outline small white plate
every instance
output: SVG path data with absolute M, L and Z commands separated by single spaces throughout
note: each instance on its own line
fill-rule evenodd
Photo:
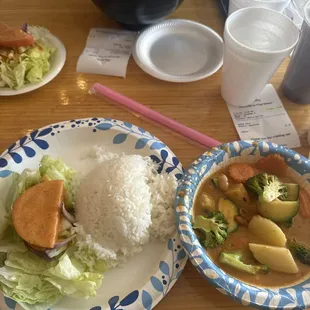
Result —
M 61 41 L 55 36 L 49 33 L 46 37 L 50 42 L 56 49 L 55 53 L 52 56 L 50 60 L 51 67 L 49 72 L 44 76 L 42 81 L 38 83 L 34 83 L 28 84 L 23 87 L 19 89 L 4 88 L 0 88 L 0 96 L 11 96 L 23 94 L 37 89 L 43 86 L 48 83 L 52 80 L 59 74 L 63 67 L 65 63 L 66 59 L 66 51 L 65 47 Z
M 150 27 L 143 31 L 137 39 L 133 54 L 134 59 L 141 69 L 152 76 L 162 80 L 173 82 L 189 82 L 199 80 L 207 77 L 215 73 L 222 66 L 223 60 L 223 40 L 217 33 L 208 27 L 199 23 L 188 20 L 176 19 L 170 19 Z

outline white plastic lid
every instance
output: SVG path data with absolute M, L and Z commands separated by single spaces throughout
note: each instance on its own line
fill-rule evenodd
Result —
M 217 71 L 222 66 L 223 60 L 223 40 L 216 32 L 204 25 L 189 20 L 171 19 L 149 27 L 142 32 L 137 39 L 133 54 L 135 60 L 142 70 L 156 78 L 167 81 L 174 82 L 189 82 L 199 80 L 211 75 Z

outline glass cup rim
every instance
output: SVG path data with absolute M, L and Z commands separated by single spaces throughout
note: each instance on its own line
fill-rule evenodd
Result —
M 290 51 L 297 43 L 299 39 L 300 33 L 298 28 L 292 20 L 278 11 L 266 8 L 248 7 L 246 7 L 238 10 L 232 13 L 227 19 L 225 25 L 225 29 L 224 31 L 234 43 L 240 47 L 244 48 L 249 51 L 253 52 L 260 55 L 275 55 Z M 249 47 L 235 39 L 235 38 L 231 33 L 229 29 L 229 23 L 231 22 L 232 18 L 239 14 L 242 14 L 243 12 L 250 11 L 260 11 L 270 11 L 278 15 L 279 15 L 289 23 L 295 28 L 297 33 L 297 37 L 293 44 L 287 48 L 275 51 L 264 51 Z

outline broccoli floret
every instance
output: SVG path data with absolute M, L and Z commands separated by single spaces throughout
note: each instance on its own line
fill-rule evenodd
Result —
M 286 200 L 288 193 L 287 186 L 280 181 L 277 177 L 273 175 L 269 175 L 266 173 L 261 173 L 249 179 L 245 182 L 246 187 L 258 195 L 259 201 L 263 203 L 270 202 L 278 198 L 282 200 Z
M 224 264 L 228 265 L 234 268 L 254 275 L 258 273 L 258 272 L 262 272 L 266 273 L 269 271 L 269 267 L 266 265 L 252 265 L 246 264 L 241 261 L 242 257 L 241 253 L 225 252 L 221 252 L 219 259 L 220 262 Z
M 291 241 L 288 243 L 288 247 L 294 257 L 300 261 L 302 263 L 308 265 L 310 265 L 310 248 L 308 248 L 305 246 L 295 241 Z
M 224 243 L 228 236 L 228 225 L 222 213 L 218 211 L 214 211 L 208 213 L 207 217 L 201 215 L 197 216 L 194 223 L 193 228 L 201 231 L 204 235 L 201 242 L 205 248 L 214 248 Z

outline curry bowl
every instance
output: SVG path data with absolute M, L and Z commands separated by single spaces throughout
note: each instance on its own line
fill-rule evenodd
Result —
M 273 143 L 260 141 L 235 141 L 214 148 L 198 157 L 187 170 L 179 184 L 175 202 L 175 211 L 178 230 L 182 244 L 192 263 L 199 273 L 220 292 L 247 306 L 269 309 L 307 309 L 310 305 L 310 266 L 300 262 L 300 253 L 292 252 L 292 244 L 299 238 L 307 237 L 307 228 L 310 223 L 308 216 L 300 215 L 301 210 L 301 194 L 310 195 L 310 161 L 301 155 L 290 149 Z M 209 237 L 203 239 L 197 229 L 193 230 L 193 224 L 197 228 L 196 220 L 200 214 L 197 210 L 200 197 L 205 191 L 212 198 L 218 198 L 217 208 L 221 208 L 220 200 L 235 201 L 237 194 L 230 195 L 227 189 L 220 198 L 218 180 L 219 174 L 227 174 L 230 182 L 238 182 L 230 178 L 235 175 L 230 175 L 235 167 L 245 166 L 253 168 L 253 176 L 271 175 L 270 171 L 266 171 L 261 167 L 268 162 L 272 171 L 276 166 L 280 168 L 279 175 L 272 180 L 278 180 L 285 190 L 273 200 L 281 204 L 280 217 L 285 213 L 283 206 L 298 205 L 290 220 L 276 220 L 271 216 L 266 216 L 260 207 L 264 203 L 262 196 L 257 196 L 258 201 L 253 201 L 254 192 L 249 193 L 250 200 L 246 202 L 249 209 L 253 206 L 258 210 L 244 226 L 238 222 L 236 228 L 230 226 L 231 222 L 227 220 L 228 226 L 228 236 L 220 248 L 210 249 Z M 251 249 L 253 258 L 259 267 L 263 266 L 267 268 L 263 273 L 257 269 L 251 269 L 251 275 L 244 271 L 237 271 L 222 260 L 222 252 L 228 252 L 232 254 L 240 252 L 239 248 L 244 250 L 246 255 Z M 264 223 L 260 226 L 261 220 L 270 225 L 274 225 L 278 233 L 273 240 L 269 239 L 273 231 L 269 235 Z M 248 243 L 244 246 L 228 241 L 243 234 Z M 286 266 L 277 255 L 281 251 L 291 260 Z M 298 189 L 297 196 L 292 199 L 290 187 L 293 183 Z M 251 181 L 240 181 L 248 191 Z M 254 251 L 254 245 L 264 247 L 264 251 Z M 270 159 L 282 159 L 279 166 Z M 252 223 L 254 218 L 260 220 L 254 225 Z M 284 266 L 286 272 L 277 272 Z M 303 239 L 299 245 L 306 245 Z M 212 191 L 212 184 L 217 188 Z M 256 241 L 256 232 L 259 237 Z M 207 217 L 211 214 L 209 209 Z M 265 259 L 270 264 L 265 264 Z M 234 188 L 239 186 L 232 184 Z M 256 231 L 252 228 L 256 226 Z M 265 239 L 269 241 L 264 243 Z

